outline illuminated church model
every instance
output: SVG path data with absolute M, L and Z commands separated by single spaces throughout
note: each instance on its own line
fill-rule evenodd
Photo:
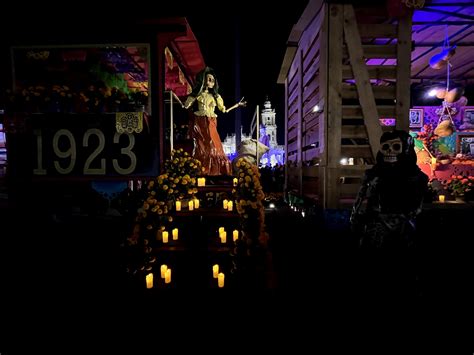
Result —
M 272 109 L 270 100 L 267 98 L 264 104 L 264 108 L 261 110 L 260 137 L 261 142 L 269 147 L 269 151 L 262 156 L 260 160 L 260 163 L 265 166 L 273 166 L 284 163 L 284 145 L 278 145 L 277 138 L 277 126 L 275 120 L 276 116 L 275 109 Z M 228 135 L 223 142 L 223 146 L 225 153 L 232 158 L 236 155 L 236 134 Z M 241 131 L 242 142 L 243 141 L 252 137 L 245 134 Z

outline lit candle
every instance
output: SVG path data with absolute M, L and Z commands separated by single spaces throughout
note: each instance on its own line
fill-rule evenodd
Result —
M 233 186 L 237 186 L 238 180 L 237 178 L 233 178 Z
M 146 275 L 146 285 L 147 289 L 153 288 L 153 275 L 154 274 L 150 273 Z
M 168 239 L 169 235 L 168 236 L 168 231 L 163 231 L 162 234 L 162 239 L 163 243 L 168 243 Z
M 161 264 L 160 271 L 161 278 L 165 278 L 166 271 L 168 268 L 166 264 L 163 264 L 162 266 Z
M 228 208 L 228 201 L 229 200 L 225 199 L 223 201 L 223 208 L 226 209 Z
M 232 211 L 233 209 L 233 201 L 228 201 L 228 205 L 227 207 L 228 211 Z
M 181 201 L 176 201 L 176 211 L 181 211 Z
M 194 208 L 197 209 L 199 208 L 200 204 L 200 203 L 199 199 L 193 199 L 194 204 Z
M 174 228 L 172 231 L 172 239 L 174 240 L 178 240 L 178 228 Z
M 194 204 L 192 200 L 191 199 L 188 203 L 189 212 L 190 210 L 191 212 L 194 208 Z
M 219 265 L 218 264 L 214 264 L 212 269 L 213 271 L 213 278 L 218 278 L 219 269 Z
M 219 227 L 219 231 L 218 229 L 219 235 L 223 232 L 225 231 L 224 227 Z
M 226 243 L 226 235 L 227 235 L 226 231 L 224 231 L 220 233 L 221 244 L 222 243 Z
M 222 273 L 218 273 L 218 287 L 220 288 L 224 287 L 224 283 L 225 275 Z
M 198 178 L 198 187 L 201 186 L 205 186 L 205 177 L 200 177 L 202 178 Z
M 445 201 L 445 195 L 441 195 L 437 196 L 439 197 L 439 202 L 444 203 Z
M 431 164 L 435 165 L 437 162 L 436 158 L 434 157 L 432 157 L 431 160 Z
M 168 268 L 165 273 L 165 283 L 170 283 L 171 281 L 171 270 L 172 269 Z
M 238 238 L 238 234 L 239 234 L 238 230 L 234 230 L 233 233 L 233 241 L 235 242 Z

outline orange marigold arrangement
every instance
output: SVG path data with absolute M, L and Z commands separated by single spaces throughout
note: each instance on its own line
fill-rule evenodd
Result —
M 264 279 L 265 261 L 268 235 L 265 230 L 265 213 L 263 202 L 265 196 L 260 181 L 260 174 L 256 165 L 253 165 L 241 158 L 236 164 L 238 181 L 237 185 L 233 191 L 233 196 L 236 202 L 236 209 L 240 216 L 242 237 L 236 241 L 235 246 L 231 254 L 233 258 L 233 264 L 232 273 L 236 275 L 240 281 L 252 286 L 262 285 Z
M 472 190 L 474 182 L 474 176 L 452 175 L 450 179 L 446 180 L 444 183 L 444 187 L 449 191 L 455 196 L 463 196 Z
M 197 191 L 197 177 L 202 174 L 202 169 L 200 161 L 191 157 L 188 153 L 181 149 L 172 151 L 170 158 L 164 164 L 165 172 L 157 177 L 148 181 L 146 187 L 146 196 L 141 207 L 138 211 L 132 233 L 128 238 L 128 245 L 137 247 L 142 249 L 146 256 L 144 264 L 140 265 L 138 268 L 150 270 L 155 260 L 151 253 L 152 251 L 151 245 L 154 240 L 161 239 L 162 232 L 168 228 L 173 220 L 169 213 L 174 206 L 175 201 L 186 199 L 193 199 Z

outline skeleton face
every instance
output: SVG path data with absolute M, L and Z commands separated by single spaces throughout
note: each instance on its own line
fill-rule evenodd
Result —
M 395 138 L 395 139 L 385 141 L 385 142 L 381 143 L 380 150 L 381 154 L 383 155 L 383 159 L 385 163 L 396 163 L 398 159 L 398 155 L 402 153 L 402 142 L 400 138 Z

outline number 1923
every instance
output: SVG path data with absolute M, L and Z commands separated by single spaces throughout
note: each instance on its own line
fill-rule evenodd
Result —
M 87 157 L 81 167 L 77 167 L 78 159 L 78 152 L 76 139 L 71 131 L 67 129 L 60 129 L 56 131 L 52 138 L 52 150 L 55 156 L 52 163 L 56 172 L 62 175 L 70 174 L 76 169 L 82 169 L 83 175 L 105 175 L 110 172 L 106 172 L 106 158 L 101 157 L 106 145 L 106 138 L 104 133 L 98 128 L 91 128 L 84 132 L 81 143 L 84 148 L 93 147 L 92 151 Z M 120 154 L 126 157 L 129 162 L 128 166 L 121 166 L 116 158 L 112 158 L 112 165 L 114 172 L 121 175 L 125 175 L 133 173 L 136 170 L 137 160 L 136 154 L 132 151 L 135 145 L 135 135 L 127 133 L 119 133 L 115 132 L 113 139 L 113 144 L 117 146 L 120 142 L 120 136 L 125 135 L 128 139 L 128 144 L 124 147 L 120 147 Z M 47 175 L 48 171 L 44 166 L 44 157 L 43 152 L 44 146 L 42 129 L 34 130 L 34 135 L 36 139 L 36 166 L 33 170 L 33 175 Z

